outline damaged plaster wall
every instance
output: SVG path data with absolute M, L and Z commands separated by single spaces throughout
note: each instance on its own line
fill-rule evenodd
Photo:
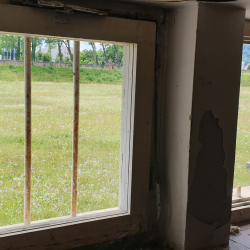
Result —
M 226 195 L 227 193 L 227 172 L 223 165 L 224 165 L 225 155 L 223 144 L 223 132 L 218 123 L 218 119 L 214 118 L 212 111 L 206 111 L 202 117 L 200 124 L 198 139 L 201 145 L 196 161 L 194 178 L 188 192 L 188 212 L 200 221 L 209 225 L 213 225 L 213 227 L 217 229 L 226 224 L 230 219 L 231 197 Z
M 218 246 L 229 243 L 229 230 L 231 210 L 231 201 L 233 181 L 237 121 L 241 66 L 241 61 L 245 13 L 244 9 L 222 7 L 211 4 L 200 3 L 198 20 L 194 77 L 192 112 L 192 119 L 190 143 L 189 177 L 188 200 L 186 231 L 186 249 L 195 250 Z
M 229 232 L 234 165 L 238 106 L 242 48 L 245 17 L 245 9 L 222 6 L 210 3 L 191 3 L 171 11 L 169 25 L 168 64 L 166 68 L 164 98 L 165 104 L 161 110 L 162 115 L 161 134 L 163 138 L 161 144 L 165 151 L 160 157 L 162 216 L 159 231 L 163 229 L 165 241 L 175 250 L 195 250 L 206 249 L 227 244 L 229 240 Z

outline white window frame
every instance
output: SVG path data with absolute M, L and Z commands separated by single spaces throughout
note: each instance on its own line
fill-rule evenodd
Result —
M 147 208 L 149 184 L 150 157 L 153 115 L 154 71 L 156 33 L 156 24 L 152 22 L 124 19 L 80 13 L 71 14 L 68 24 L 58 23 L 55 19 L 55 10 L 47 9 L 1 4 L 0 9 L 0 32 L 17 34 L 23 36 L 60 37 L 75 40 L 90 40 L 98 42 L 104 42 L 124 44 L 124 64 L 123 101 L 122 120 L 121 151 L 121 159 L 119 193 L 119 207 L 80 214 L 76 217 L 65 217 L 52 219 L 21 226 L 8 226 L 0 229 L 0 249 L 34 249 L 39 246 L 39 249 L 51 249 L 51 246 L 56 244 L 57 249 L 66 249 L 104 242 L 140 233 L 147 230 Z
M 231 218 L 231 223 L 238 223 L 250 220 L 250 204 L 249 206 L 250 197 L 241 199 L 234 200 L 232 201 Z M 246 19 L 245 24 L 245 28 L 244 32 L 243 45 L 246 44 L 250 44 L 250 21 Z

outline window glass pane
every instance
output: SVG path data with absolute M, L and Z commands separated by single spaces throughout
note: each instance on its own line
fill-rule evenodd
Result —
M 233 200 L 240 198 L 250 197 L 250 136 L 250 45 L 243 44 L 243 56 L 240 93 L 238 121 L 237 134 L 236 153 L 235 164 L 234 183 Z M 236 192 L 236 187 L 241 188 L 241 197 L 237 197 Z
M 23 223 L 24 179 L 24 82 L 24 69 L 23 62 L 19 62 L 19 60 L 23 60 L 23 37 L 2 35 L 0 38 L 1 43 L 4 47 L 0 49 L 1 58 L 0 63 L 0 125 L 0 206 L 0 226 Z M 12 58 L 9 62 L 4 60 L 8 58 Z
M 119 175 L 120 153 L 121 125 L 122 84 L 123 46 L 119 45 L 93 43 L 88 46 L 81 42 L 81 48 L 85 48 L 81 53 L 81 76 L 80 109 L 79 158 L 79 170 L 78 203 L 78 213 L 108 208 L 118 207 L 118 195 Z M 94 50 L 96 50 L 96 62 L 93 55 L 89 56 L 90 60 L 88 61 L 87 56 Z
M 73 41 L 32 37 L 32 44 L 32 134 L 31 217 L 32 221 L 70 215 L 71 211 L 72 138 L 73 120 Z M 80 42 L 80 107 L 78 183 L 78 213 L 114 207 L 118 207 L 119 168 L 120 162 L 121 122 L 123 54 L 123 46 L 119 45 L 88 42 Z M 24 37 L 4 35 L 0 37 L 3 47 L 0 51 L 0 71 L 1 101 L 0 153 L 1 157 L 0 170 L 0 226 L 14 224 L 23 223 L 24 199 L 24 64 Z
M 71 48 L 67 49 L 68 41 L 66 40 L 39 38 L 32 38 L 32 41 L 36 47 L 33 58 L 32 75 L 32 181 L 31 204 L 31 217 L 32 221 L 70 215 L 71 197 L 71 177 L 72 155 L 72 125 L 73 113 L 73 71 L 70 53 L 73 53 L 73 46 L 69 43 Z M 59 51 L 61 51 L 62 58 L 61 65 L 60 63 Z M 66 64 L 63 62 L 67 60 Z

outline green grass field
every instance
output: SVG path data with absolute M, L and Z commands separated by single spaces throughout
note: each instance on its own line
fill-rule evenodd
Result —
M 33 83 L 32 88 L 32 200 L 32 221 L 46 219 L 70 214 L 71 180 L 72 150 L 72 117 L 73 101 L 72 68 L 32 67 L 32 74 Z M 81 83 L 80 104 L 79 168 L 78 213 L 118 206 L 118 191 L 120 146 L 122 71 L 95 69 L 81 69 Z M 0 65 L 0 123 L 0 226 L 23 223 L 24 167 L 24 97 L 23 66 Z M 250 186 L 250 171 L 245 169 L 246 162 L 250 161 L 250 74 L 242 73 L 242 78 L 237 139 L 234 185 Z
M 244 87 L 250 86 L 250 74 L 248 72 L 242 71 L 241 76 L 241 86 L 246 86 Z
M 73 72 L 72 67 L 54 67 L 48 66 L 50 67 L 40 66 L 32 66 L 32 80 L 40 82 L 59 82 L 57 83 L 66 82 L 72 82 L 73 76 Z M 122 70 L 109 70 L 90 68 L 80 68 L 80 83 L 95 83 L 116 84 L 120 84 L 122 79 Z M 1 81 L 7 81 L 11 82 L 18 81 L 24 81 L 24 66 L 0 65 L 0 75 Z
M 241 86 L 240 93 L 239 111 L 238 122 L 237 135 L 236 154 L 235 167 L 234 184 L 234 188 L 238 185 L 245 186 L 249 186 L 250 184 L 250 171 L 246 169 L 246 162 L 250 162 L 250 87 L 246 86 Z
M 32 89 L 32 197 L 32 221 L 36 220 L 68 215 L 70 214 L 71 181 L 72 149 L 72 133 L 73 87 L 72 83 L 33 82 Z M 118 206 L 118 193 L 120 146 L 121 106 L 121 81 L 114 84 L 81 84 L 80 100 L 80 125 L 79 148 L 79 176 L 78 213 Z M 14 224 L 23 223 L 24 155 L 24 84 L 20 81 L 0 81 L 0 120 L 1 124 L 0 131 L 0 226 Z

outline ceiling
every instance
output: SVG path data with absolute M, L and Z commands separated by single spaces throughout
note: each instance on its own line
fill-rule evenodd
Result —
M 137 3 L 139 4 L 146 5 L 153 5 L 165 8 L 172 8 L 185 4 L 190 4 L 190 2 L 197 2 L 194 0 L 114 0 L 117 2 Z M 250 21 L 250 0 L 246 0 L 226 1 L 214 0 L 214 2 L 212 3 L 223 5 L 233 6 L 237 6 L 240 8 L 245 8 L 246 10 L 246 19 L 249 19 Z M 208 1 L 202 1 L 205 2 L 213 2 L 210 0 Z
M 228 6 L 237 6 L 237 7 L 246 9 L 246 19 L 250 20 L 250 0 L 203 0 L 205 1 L 199 0 L 108 0 L 109 2 L 120 3 L 118 2 L 129 3 L 138 4 L 146 6 L 156 6 L 163 8 L 167 8 L 169 9 L 188 4 L 199 1 L 202 2 L 212 2 L 216 4 Z M 89 2 L 90 1 L 89 0 L 44 0 L 47 1 L 71 2 L 75 2 L 82 3 L 84 7 L 84 3 Z M 8 3 L 14 0 L 0 0 L 0 4 L 4 3 Z M 105 0 L 90 0 L 92 3 L 97 2 L 105 2 Z M 25 0 L 31 2 L 34 0 Z

